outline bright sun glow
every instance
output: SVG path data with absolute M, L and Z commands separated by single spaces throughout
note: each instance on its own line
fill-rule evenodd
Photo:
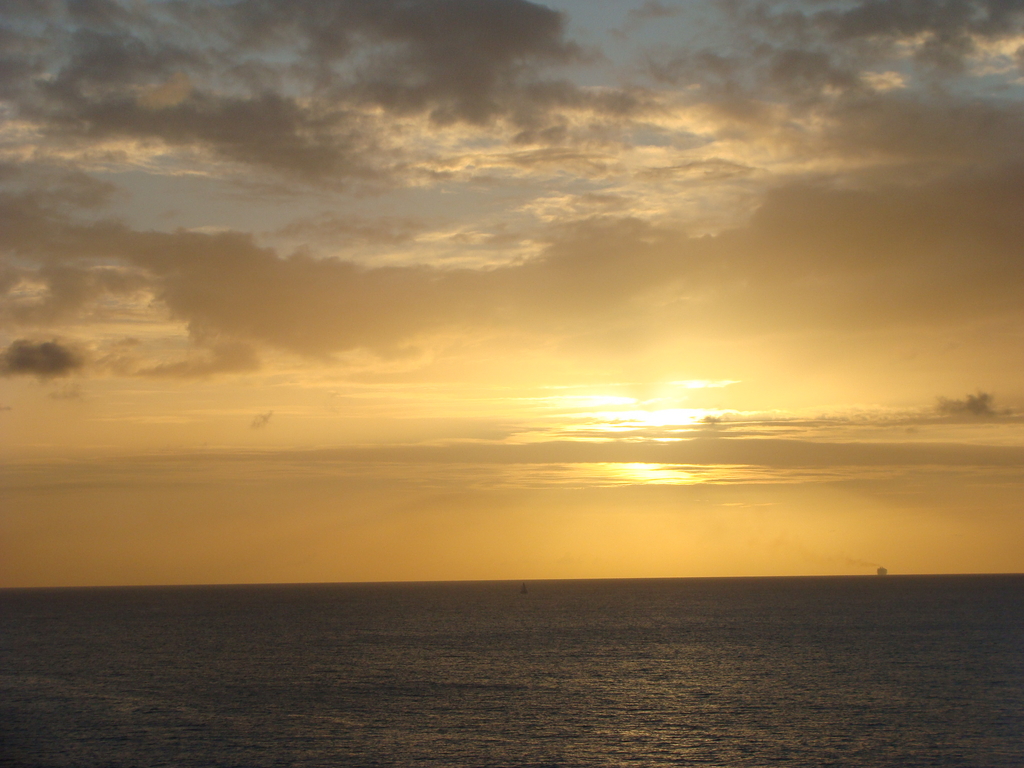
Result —
M 614 483 L 658 485 L 674 485 L 695 484 L 705 481 L 701 476 L 675 465 L 651 463 L 600 464 L 601 474 Z
M 674 381 L 670 384 L 689 389 L 718 388 L 722 388 L 734 384 L 741 383 L 737 380 L 686 380 L 682 381 Z
M 715 417 L 719 412 L 714 410 L 670 408 L 671 409 L 616 411 L 595 412 L 589 415 L 597 422 L 601 422 L 609 429 L 631 429 L 647 427 L 655 427 L 690 426 L 701 422 L 709 417 Z

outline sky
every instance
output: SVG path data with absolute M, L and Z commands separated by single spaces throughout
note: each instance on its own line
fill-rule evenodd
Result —
M 808 575 L 1024 572 L 1024 43 L 1022 0 L 558 0 L 0 0 L 0 586 Z

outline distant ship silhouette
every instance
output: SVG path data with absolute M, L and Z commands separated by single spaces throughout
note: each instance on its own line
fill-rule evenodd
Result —
M 528 591 L 525 582 L 523 582 L 520 590 L 520 594 L 528 594 Z
M 880 576 L 885 576 L 888 574 L 888 570 L 884 567 L 880 566 L 877 569 L 877 575 Z

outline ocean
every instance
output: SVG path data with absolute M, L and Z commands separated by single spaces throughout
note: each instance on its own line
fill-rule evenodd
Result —
M 546 581 L 492 582 L 158 587 L 0 590 L 0 764 L 12 766 L 89 766 L 147 768 L 158 766 L 480 766 L 571 768 L 589 766 L 963 766 L 993 768 L 1024 766 L 1024 575 Z

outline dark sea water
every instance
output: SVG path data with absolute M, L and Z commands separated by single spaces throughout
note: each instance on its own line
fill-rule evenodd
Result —
M 891 577 L 720 579 L 528 582 L 528 595 L 510 582 L 0 590 L 0 763 L 19 766 L 767 766 L 1024 766 L 1024 576 Z

